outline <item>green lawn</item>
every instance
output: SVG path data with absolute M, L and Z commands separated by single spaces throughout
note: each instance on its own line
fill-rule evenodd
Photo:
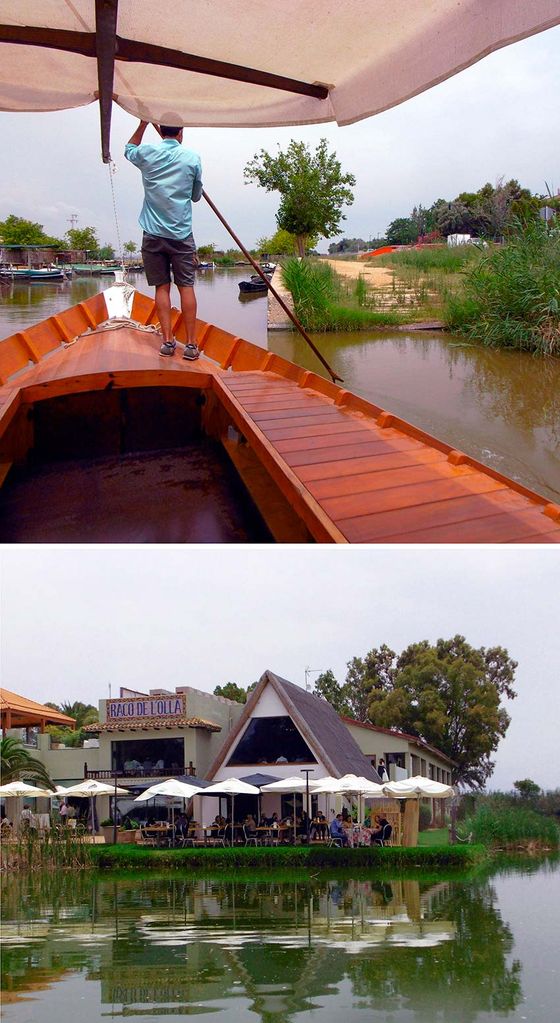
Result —
M 449 843 L 449 836 L 447 828 L 441 828 L 419 832 L 418 841 L 418 846 L 425 847 L 448 845 Z

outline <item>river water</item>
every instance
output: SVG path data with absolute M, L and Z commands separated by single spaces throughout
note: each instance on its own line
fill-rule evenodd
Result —
M 9 880 L 2 897 L 2 988 L 5 1023 L 53 1023 L 76 1018 L 82 1023 L 100 1023 L 103 1018 L 213 1015 L 226 1023 L 254 1020 L 263 1023 L 305 1023 L 312 1018 L 327 1023 L 426 1023 L 493 1023 L 497 1021 L 548 1023 L 558 1018 L 558 920 L 560 916 L 560 887 L 557 863 L 512 867 L 469 879 L 439 872 L 425 879 L 395 876 L 317 874 L 306 880 L 286 880 L 286 875 L 225 879 L 218 876 L 197 879 L 174 870 L 173 875 L 93 878 L 91 873 Z
M 315 335 L 315 342 L 338 374 L 344 378 L 344 386 L 531 488 L 554 501 L 560 500 L 560 360 L 473 346 L 456 337 L 436 332 L 369 332 Z M 316 371 L 324 371 L 298 334 L 291 332 L 270 332 L 267 339 L 267 306 L 266 297 L 239 298 L 238 282 L 249 275 L 245 269 L 199 273 L 197 281 L 199 316 Z M 0 286 L 0 337 L 6 336 L 110 286 L 112 278 L 77 278 L 66 284 Z M 151 293 L 142 274 L 131 278 L 138 290 Z

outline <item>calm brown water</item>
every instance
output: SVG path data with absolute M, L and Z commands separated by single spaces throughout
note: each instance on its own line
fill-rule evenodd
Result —
M 317 335 L 314 339 L 334 369 L 343 377 L 345 386 L 531 488 L 554 501 L 560 500 L 560 361 L 470 346 L 451 336 L 438 333 L 363 333 Z M 317 360 L 297 334 L 266 331 L 266 297 L 239 300 L 238 281 L 249 274 L 245 270 L 233 270 L 202 273 L 197 280 L 199 316 L 273 350 L 305 367 L 322 372 Z M 0 287 L 0 337 L 4 337 L 112 284 L 112 278 L 78 278 L 67 284 Z M 131 279 L 138 289 L 150 293 L 143 275 Z
M 494 1023 L 498 1021 L 548 1023 L 557 1018 L 558 984 L 557 922 L 560 914 L 559 872 L 552 863 L 527 870 L 510 868 L 487 878 L 462 879 L 441 873 L 429 879 L 316 876 L 307 881 L 254 876 L 248 881 L 190 877 L 177 871 L 155 877 L 92 877 L 90 873 L 26 880 L 12 879 L 4 887 L 2 902 L 2 991 L 6 1023 L 55 1023 L 70 1019 L 98 1023 L 105 1018 L 213 1015 L 226 1023 L 254 1020 L 258 1023 L 304 1023 L 314 1018 L 326 1023 L 432 1023 Z

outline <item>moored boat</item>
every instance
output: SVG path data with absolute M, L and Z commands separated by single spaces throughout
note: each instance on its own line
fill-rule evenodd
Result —
M 241 293 L 265 293 L 269 290 L 267 284 L 263 279 L 256 275 L 254 275 L 247 281 L 243 281 L 239 282 L 238 286 Z
M 5 280 L 16 282 L 20 281 L 25 283 L 30 282 L 39 282 L 62 281 L 68 278 L 63 268 L 49 267 L 41 268 L 37 267 L 31 268 L 19 268 L 7 267 L 0 269 L 0 276 Z
M 115 539 L 115 520 L 119 520 L 119 540 L 193 541 L 239 539 L 239 534 L 217 537 L 184 472 L 207 444 L 219 451 L 218 468 L 206 469 L 201 494 L 215 473 L 230 481 L 235 498 L 249 494 L 261 526 L 245 539 L 263 539 L 263 529 L 277 542 L 560 543 L 560 507 L 379 407 L 316 374 L 207 322 L 197 322 L 200 360 L 160 359 L 154 302 L 128 285 L 119 284 L 0 342 L 0 478 L 5 478 L 3 507 L 0 511 L 0 540 Z M 159 526 L 168 508 L 170 529 L 151 531 L 124 515 L 119 483 L 125 478 L 136 487 L 128 505 L 142 521 L 153 515 Z M 38 466 L 45 468 L 40 499 L 25 486 Z M 179 342 L 186 340 L 180 313 L 175 310 L 173 328 Z M 182 476 L 175 478 L 168 452 L 174 444 Z M 180 501 L 185 493 L 190 504 L 186 511 Z

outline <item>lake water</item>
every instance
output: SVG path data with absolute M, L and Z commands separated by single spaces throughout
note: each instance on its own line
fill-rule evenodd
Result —
M 560 500 L 560 359 L 543 359 L 524 354 L 467 345 L 459 338 L 439 333 L 367 333 L 315 335 L 315 342 L 348 388 L 555 501 Z M 239 298 L 238 281 L 249 276 L 246 269 L 200 273 L 197 278 L 198 316 L 274 351 L 303 366 L 325 374 L 317 360 L 297 333 L 270 332 L 267 339 L 267 297 Z M 75 278 L 71 283 L 57 284 L 0 286 L 0 337 L 6 336 L 110 286 L 112 278 Z M 151 293 L 142 274 L 131 278 L 138 290 Z
M 212 1015 L 225 1023 L 251 1020 L 274 1023 L 320 1019 L 322 1023 L 435 1023 L 481 1023 L 501 1020 L 549 1023 L 558 1017 L 560 885 L 557 862 L 528 867 L 508 867 L 474 881 L 435 874 L 429 879 L 315 876 L 306 881 L 253 876 L 248 880 L 199 879 L 183 875 L 93 879 L 90 873 L 5 883 L 2 904 L 2 991 L 6 1023 L 57 1023 L 71 1019 L 92 1023 L 108 1018 Z

